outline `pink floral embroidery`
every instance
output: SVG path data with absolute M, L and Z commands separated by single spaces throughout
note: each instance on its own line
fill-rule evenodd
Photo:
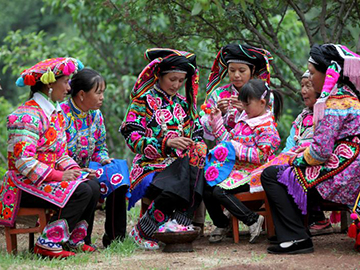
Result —
M 25 155 L 30 156 L 34 156 L 36 153 L 36 148 L 35 146 L 31 144 L 31 145 L 26 146 L 25 151 Z
M 64 237 L 64 229 L 62 227 L 58 226 L 55 226 L 51 228 L 46 232 L 46 237 L 51 241 L 56 243 L 62 241 L 62 240 Z
M 234 171 L 232 172 L 230 177 L 237 180 L 240 180 L 244 178 L 243 174 L 242 174 L 237 171 Z
M 147 103 L 148 103 L 150 108 L 152 109 L 159 108 L 162 106 L 162 102 L 161 98 L 157 97 L 156 99 L 152 96 L 151 95 L 147 95 Z
M 138 162 L 137 161 L 141 159 L 142 157 L 142 155 L 139 154 L 135 155 L 135 156 L 133 160 L 133 162 L 134 164 Z
M 39 130 L 42 130 L 43 126 L 42 122 L 40 121 L 38 121 L 38 124 Z
M 339 165 L 339 157 L 338 159 L 337 155 L 333 154 L 332 153 L 328 161 L 326 162 L 325 167 L 333 169 L 337 168 Z
M 110 180 L 110 183 L 114 185 L 117 185 L 121 183 L 123 179 L 123 176 L 121 174 L 117 173 L 113 175 Z
M 166 168 L 166 164 L 152 164 L 151 166 L 155 168 Z
M 108 190 L 108 188 L 104 182 L 101 182 L 100 185 L 100 193 L 103 194 L 107 194 Z
M 173 116 L 170 111 L 166 109 L 161 109 L 163 110 L 157 110 L 155 114 L 155 118 L 157 123 L 160 125 L 161 125 L 161 121 L 162 122 L 160 118 L 161 113 L 162 113 L 165 119 L 165 123 L 167 123 L 173 119 Z
M 71 235 L 71 239 L 75 244 L 79 242 L 85 238 L 87 234 L 87 230 L 86 230 L 85 226 L 83 227 L 79 227 L 74 229 Z
M 321 166 L 310 166 L 306 168 L 305 173 L 306 176 L 308 180 L 312 180 L 316 179 L 319 175 L 320 174 Z
M 215 158 L 221 162 L 224 162 L 228 155 L 228 151 L 229 152 L 227 148 L 222 146 L 220 146 L 215 149 L 214 154 Z
M 147 119 L 143 118 L 141 120 L 141 124 L 145 129 L 146 125 L 146 120 Z
M 88 141 L 86 137 L 81 137 L 80 140 L 81 145 L 85 146 L 88 145 Z
M 67 114 L 70 112 L 70 107 L 68 105 L 64 104 L 61 106 L 64 113 Z
M 79 157 L 84 158 L 86 158 L 88 155 L 88 151 L 86 150 L 81 150 L 79 153 Z
M 148 145 L 144 150 L 145 157 L 149 159 L 156 159 L 161 157 L 162 156 L 158 153 L 156 148 L 151 145 Z
M 131 171 L 130 176 L 132 180 L 134 180 L 138 178 L 143 172 L 143 168 L 136 164 Z
M 220 93 L 219 96 L 221 99 L 226 98 L 230 98 L 231 97 L 231 93 L 227 91 L 224 91 Z
M 168 131 L 165 137 L 165 138 L 170 139 L 179 137 L 179 134 L 175 131 Z
M 78 119 L 76 119 L 76 124 L 77 130 L 81 130 L 82 126 L 83 125 L 82 120 Z
M 252 134 L 252 132 L 251 128 L 247 125 L 246 125 L 242 128 L 241 135 L 249 136 L 248 135 Z
M 217 168 L 213 166 L 210 166 L 207 170 L 205 174 L 205 177 L 207 181 L 212 181 L 216 180 L 219 175 L 219 172 Z
M 55 196 L 59 198 L 62 197 L 63 193 L 61 190 L 58 190 L 55 192 Z
M 136 141 L 141 138 L 140 134 L 137 132 L 133 132 L 131 135 L 131 141 Z
M 176 104 L 174 110 L 174 117 L 177 117 L 175 118 L 180 119 L 180 115 L 183 118 L 187 117 L 186 116 L 186 114 L 184 110 L 183 109 L 180 104 Z
M 354 154 L 350 147 L 345 144 L 341 144 L 335 149 L 334 154 L 338 156 L 342 156 L 348 159 L 350 159 Z
M 25 123 L 30 123 L 32 119 L 29 115 L 27 115 L 27 114 L 22 117 L 22 122 Z
M 154 212 L 154 217 L 157 222 L 163 222 L 165 217 L 164 218 L 164 214 L 159 210 L 157 208 Z
M 313 124 L 313 116 L 311 115 L 307 115 L 303 120 L 303 126 L 305 127 L 312 126 Z
M 136 114 L 135 113 L 130 111 L 127 116 L 126 122 L 127 121 L 128 122 L 132 122 L 136 120 Z
M 16 115 L 9 115 L 8 120 L 10 125 L 11 124 L 12 125 L 18 118 Z
M 100 169 L 96 170 L 95 174 L 96 176 L 96 178 L 100 178 L 102 175 L 104 171 L 102 168 L 98 168 Z
M 15 199 L 15 195 L 13 191 L 14 190 L 9 190 L 4 194 L 3 199 L 3 203 L 6 205 L 10 205 L 14 203 Z
M 353 138 L 352 142 L 357 143 L 359 144 L 360 142 L 360 140 L 357 136 Z
M 95 131 L 94 133 L 94 137 L 97 141 L 100 137 L 101 135 L 101 130 L 99 129 Z
M 145 133 L 145 137 L 152 137 L 153 136 L 153 132 L 152 129 L 148 128 L 146 128 Z

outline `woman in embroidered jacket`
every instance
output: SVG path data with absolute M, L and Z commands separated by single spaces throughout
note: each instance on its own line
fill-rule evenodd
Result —
M 241 104 L 237 98 L 241 89 L 250 79 L 255 78 L 263 79 L 270 85 L 270 75 L 269 64 L 273 59 L 271 54 L 267 51 L 263 49 L 254 47 L 248 45 L 232 44 L 228 44 L 219 51 L 214 61 L 206 88 L 207 92 L 207 103 L 212 107 L 216 106 L 221 110 L 224 124 L 227 130 L 229 131 L 235 127 L 235 120 L 236 114 L 241 107 Z M 214 140 L 211 127 L 209 124 L 209 115 L 201 112 L 201 121 L 204 128 L 204 138 L 207 139 Z M 230 84 L 217 88 L 217 87 L 227 74 L 229 74 Z
M 126 232 L 126 201 L 125 197 L 129 184 L 128 172 L 127 165 L 125 160 L 114 160 L 109 157 L 106 142 L 106 131 L 103 116 L 99 109 L 103 103 L 106 84 L 104 78 L 97 72 L 91 69 L 84 68 L 72 77 L 70 85 L 71 87 L 71 98 L 60 105 L 63 110 L 65 115 L 67 143 L 69 155 L 83 168 L 88 168 L 94 165 L 91 161 L 99 163 L 103 165 L 113 163 L 121 163 L 116 169 L 113 174 L 108 176 L 106 180 L 100 183 L 100 191 L 103 199 L 106 197 L 106 209 L 105 232 L 103 239 L 103 244 L 105 248 L 115 239 L 124 239 Z M 92 171 L 92 176 L 100 175 L 102 170 Z M 108 175 L 111 169 L 105 169 Z M 113 177 L 118 177 L 118 181 L 115 181 Z
M 196 109 L 196 99 L 198 83 L 198 74 L 194 54 L 170 49 L 155 49 L 146 50 L 145 58 L 152 62 L 141 72 L 132 91 L 132 101 L 129 107 L 128 112 L 121 127 L 121 131 L 129 148 L 136 154 L 130 174 L 131 184 L 131 196 L 129 200 L 129 208 L 144 196 L 154 201 L 140 220 L 130 233 L 138 245 L 151 249 L 157 249 L 158 245 L 151 237 L 158 227 L 171 217 L 176 219 L 179 224 L 189 225 L 193 214 L 200 202 L 204 183 L 203 176 L 203 168 L 206 152 L 206 146 L 202 140 L 203 130 Z M 184 82 L 186 97 L 177 93 Z
M 57 211 L 38 239 L 34 251 L 35 253 L 51 257 L 66 257 L 75 255 L 75 253 L 62 250 L 62 244 L 68 243 L 72 249 L 80 245 L 87 234 L 88 223 L 92 223 L 93 213 L 100 195 L 98 182 L 86 180 L 80 168 L 73 159 L 68 156 L 67 152 L 64 117 L 58 102 L 63 100 L 70 88 L 69 83 L 69 76 L 83 67 L 80 61 L 72 58 L 56 58 L 45 60 L 22 72 L 21 76 L 17 81 L 18 86 L 31 85 L 31 98 L 9 115 L 7 127 L 9 132 L 8 149 L 8 168 L 0 194 L 1 199 L 0 206 L 0 223 L 7 226 L 13 226 L 19 206 L 30 207 L 51 208 Z M 83 245 L 81 250 L 94 251 L 91 246 Z
M 341 45 L 325 44 L 320 46 L 316 44 L 311 48 L 309 62 L 310 79 L 316 92 L 321 94 L 314 106 L 314 118 L 315 129 L 312 143 L 292 161 L 292 165 L 274 166 L 265 169 L 261 177 L 261 182 L 268 197 L 274 219 L 277 238 L 280 244 L 267 248 L 269 253 L 285 254 L 304 253 L 313 252 L 313 244 L 302 221 L 302 214 L 306 214 L 308 207 L 320 198 L 342 204 L 355 205 L 356 196 L 360 190 L 359 144 L 360 128 L 360 104 L 359 100 L 360 78 L 358 70 L 360 63 L 360 56 L 350 51 L 347 47 Z
M 248 209 L 246 206 L 233 195 L 240 192 L 245 192 L 249 190 L 248 180 L 244 181 L 251 172 L 260 165 L 268 161 L 269 156 L 275 152 L 280 144 L 280 138 L 276 128 L 276 124 L 273 115 L 268 106 L 271 92 L 274 96 L 274 104 L 273 108 L 277 119 L 281 113 L 282 107 L 282 97 L 279 92 L 270 89 L 264 81 L 258 80 L 251 80 L 243 86 L 242 90 L 239 94 L 239 99 L 243 104 L 244 111 L 236 119 L 236 123 L 235 128 L 228 132 L 224 126 L 220 111 L 217 107 L 214 107 L 210 116 L 210 123 L 215 137 L 219 144 L 213 149 L 216 160 L 206 167 L 205 179 L 209 185 L 205 188 L 204 197 L 204 201 L 207 209 L 214 223 L 217 227 L 211 234 L 209 241 L 213 243 L 220 242 L 225 236 L 229 228 L 229 219 L 223 212 L 221 206 L 224 206 L 229 212 L 248 226 L 251 235 L 249 242 L 253 244 L 260 234 L 264 217 L 257 214 Z M 234 148 L 236 155 L 236 164 L 227 173 L 223 172 L 220 175 L 218 172 L 224 164 L 222 159 L 218 159 L 216 152 L 225 151 L 223 141 L 232 142 L 225 148 Z

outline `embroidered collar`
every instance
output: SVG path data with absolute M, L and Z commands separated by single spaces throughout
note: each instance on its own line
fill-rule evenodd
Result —
M 46 98 L 41 94 L 37 92 L 35 94 L 34 92 L 33 100 L 38 103 L 38 104 L 42 109 L 49 120 L 51 119 L 51 115 L 52 115 L 54 111 L 59 112 L 61 112 L 61 108 L 58 102 L 55 103 L 55 105 L 48 101 L 48 99 Z
M 173 100 L 176 96 L 178 94 L 176 94 L 173 96 L 168 95 L 165 91 L 162 90 L 158 84 L 155 84 L 154 87 L 155 90 L 163 95 L 166 100 L 171 104 L 169 105 L 173 105 L 174 101 Z
M 257 117 L 252 118 L 248 118 L 248 116 L 244 110 L 241 114 L 240 114 L 236 120 L 236 123 L 242 121 L 249 125 L 250 128 L 253 129 L 258 126 L 270 121 L 272 122 L 274 121 L 273 118 L 272 112 L 269 110 L 267 110 L 265 114 Z
M 70 107 L 76 117 L 81 118 L 86 118 L 88 113 L 86 112 L 84 112 L 77 106 L 72 98 L 70 98 L 69 101 Z
M 234 85 L 235 84 L 231 84 L 231 87 L 232 95 L 236 94 L 238 97 L 239 93 L 239 92 Z

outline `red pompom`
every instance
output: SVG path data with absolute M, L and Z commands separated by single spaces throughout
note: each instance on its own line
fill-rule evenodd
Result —
M 34 86 L 36 83 L 36 81 L 33 75 L 25 75 L 24 79 L 24 83 L 25 85 Z
M 206 104 L 202 104 L 201 107 L 202 110 L 205 110 L 206 108 Z
M 205 109 L 205 113 L 208 114 L 210 114 L 211 113 L 211 109 Z
M 354 238 L 355 239 L 357 235 L 357 228 L 355 224 L 353 223 L 349 226 L 348 231 L 348 235 L 350 238 Z

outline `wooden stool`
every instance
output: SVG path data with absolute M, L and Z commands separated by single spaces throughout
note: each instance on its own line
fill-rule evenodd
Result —
M 48 222 L 50 218 L 52 211 L 47 209 L 41 208 L 20 208 L 17 215 L 15 223 L 13 227 L 5 227 L 5 231 L 7 250 L 8 254 L 17 252 L 17 234 L 29 234 L 29 250 L 34 249 L 34 233 L 41 233 Z M 21 220 L 23 216 L 37 216 L 33 223 L 37 223 L 36 220 L 38 220 L 38 224 L 36 224 L 28 228 L 16 228 L 16 222 Z
M 267 194 L 263 191 L 259 192 L 252 193 L 248 192 L 247 192 L 235 194 L 235 197 L 241 201 L 242 202 L 246 204 L 246 202 L 260 202 L 264 203 L 266 209 L 262 209 L 255 211 L 259 214 L 264 216 L 265 218 L 265 223 L 268 237 L 271 237 L 275 235 L 275 231 L 272 217 L 269 204 L 266 195 Z M 232 223 L 233 233 L 234 243 L 239 243 L 239 229 L 238 220 L 236 217 L 232 216 Z

